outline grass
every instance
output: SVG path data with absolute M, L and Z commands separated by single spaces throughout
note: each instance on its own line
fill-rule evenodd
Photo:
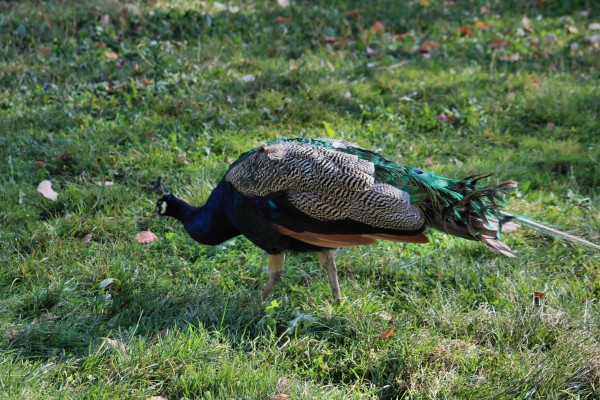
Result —
M 600 258 L 597 254 L 522 230 L 506 240 L 519 253 L 515 259 L 499 258 L 479 245 L 430 231 L 431 244 L 424 246 L 386 243 L 337 251 L 343 302 L 332 306 L 328 282 L 312 254 L 290 256 L 284 278 L 265 303 L 256 298 L 266 279 L 264 254 L 243 238 L 212 248 L 195 244 L 178 225 L 165 220 L 147 222 L 158 196 L 148 184 L 161 175 L 168 190 L 201 204 L 239 153 L 278 136 L 335 136 L 372 148 L 401 163 L 456 177 L 493 172 L 492 182 L 515 178 L 521 185 L 509 208 L 600 242 L 600 98 L 597 32 L 589 24 L 600 22 L 600 7 L 586 1 L 515 1 L 427 2 L 292 1 L 292 7 L 282 8 L 274 2 L 103 2 L 88 4 L 66 1 L 0 3 L 0 248 L 0 395 L 3 399 L 150 398 L 346 399 L 351 398 L 600 398 Z M 59 198 L 54 203 L 35 192 L 42 179 L 51 180 Z M 135 235 L 141 229 L 151 229 L 160 239 L 149 245 L 136 244 Z M 393 326 L 397 329 L 387 340 L 375 337 Z M 544 298 L 534 303 L 535 291 L 544 292 Z M 372 29 L 377 20 L 384 29 Z

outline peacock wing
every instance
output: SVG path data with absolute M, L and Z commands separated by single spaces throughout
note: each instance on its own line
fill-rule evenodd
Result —
M 280 191 L 289 190 L 308 192 L 332 192 L 337 190 L 356 191 L 366 191 L 374 184 L 374 165 L 368 161 L 361 159 L 355 155 L 343 153 L 327 148 L 308 144 L 291 142 L 276 142 L 261 146 L 242 156 L 238 162 L 234 163 L 225 176 L 225 180 L 229 182 L 240 192 L 246 196 L 263 196 Z
M 260 197 L 279 192 L 285 192 L 287 199 L 293 207 L 305 214 L 320 221 L 337 221 L 347 219 L 360 222 L 366 225 L 392 231 L 413 231 L 422 230 L 425 220 L 423 213 L 412 205 L 409 194 L 391 185 L 375 181 L 375 164 L 364 157 L 338 150 L 349 148 L 350 144 L 341 141 L 327 140 L 304 139 L 302 140 L 279 140 L 260 147 L 245 155 L 231 167 L 225 177 L 243 195 L 251 197 Z

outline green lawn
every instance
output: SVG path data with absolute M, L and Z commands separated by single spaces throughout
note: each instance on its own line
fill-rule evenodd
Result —
M 173 220 L 149 219 L 159 195 L 150 183 L 161 175 L 166 188 L 196 204 L 202 203 L 228 167 L 243 151 L 280 136 L 338 137 L 378 151 L 397 162 L 455 177 L 491 172 L 490 184 L 512 179 L 521 183 L 508 208 L 600 243 L 600 4 L 592 1 L 342 1 L 291 1 L 291 7 L 282 7 L 275 1 L 212 1 L 82 2 L 59 0 L 0 3 L 0 399 L 115 399 L 181 398 L 233 399 L 486 398 L 600 398 L 600 255 L 523 229 L 505 240 L 518 254 L 512 260 L 489 253 L 482 245 L 430 231 L 430 245 L 388 243 L 336 251 L 343 301 L 334 306 L 326 277 L 313 254 L 290 255 L 284 277 L 265 303 L 257 297 L 266 280 L 266 255 L 242 237 L 213 248 L 195 244 Z M 35 191 L 39 182 L 50 179 L 59 198 L 52 202 Z M 136 243 L 137 231 L 152 230 L 159 239 L 149 244 Z M 396 330 L 387 338 L 376 337 L 393 326 Z M 534 303 L 534 291 L 544 295 Z

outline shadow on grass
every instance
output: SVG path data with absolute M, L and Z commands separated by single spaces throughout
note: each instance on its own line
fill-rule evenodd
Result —
M 54 315 L 55 308 L 60 306 L 62 290 L 48 291 L 17 308 L 18 315 L 14 320 L 20 324 L 15 324 L 6 332 L 1 347 L 7 351 L 17 351 L 20 356 L 36 358 L 49 358 L 65 356 L 82 356 L 88 354 L 90 349 L 100 344 L 101 339 L 105 337 L 127 337 L 140 336 L 151 337 L 165 330 L 186 325 L 200 325 L 209 331 L 218 331 L 231 339 L 232 343 L 242 343 L 247 338 L 255 337 L 258 333 L 256 324 L 264 314 L 264 306 L 257 296 L 244 293 L 223 293 L 223 288 L 216 285 L 207 284 L 199 292 L 174 295 L 163 289 L 154 290 L 151 286 L 135 293 L 124 287 L 113 295 L 110 306 L 90 312 L 75 309 L 60 318 Z

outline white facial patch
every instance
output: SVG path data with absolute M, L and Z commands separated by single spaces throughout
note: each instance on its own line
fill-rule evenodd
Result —
M 160 207 L 159 212 L 160 215 L 165 214 L 167 207 L 167 203 L 163 201 L 162 201 L 159 206 Z

